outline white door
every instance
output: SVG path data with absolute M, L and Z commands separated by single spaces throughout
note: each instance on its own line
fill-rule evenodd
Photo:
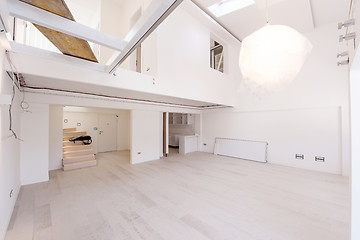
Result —
M 98 152 L 102 152 L 115 151 L 117 150 L 117 119 L 115 115 L 105 114 L 101 115 L 99 115 L 99 125 L 98 130 L 99 134 L 98 143 Z

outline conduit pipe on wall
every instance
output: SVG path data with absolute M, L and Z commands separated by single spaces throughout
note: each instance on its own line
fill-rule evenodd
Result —
M 114 96 L 102 94 L 93 93 L 78 91 L 60 89 L 44 87 L 30 86 L 26 85 L 21 87 L 30 89 L 39 90 L 44 90 L 62 92 L 76 94 L 90 95 L 91 96 L 109 98 L 120 100 L 127 102 L 141 103 L 167 106 L 171 106 L 185 108 L 197 109 L 201 110 L 206 109 L 223 108 L 228 106 L 214 104 L 212 105 L 203 105 L 199 106 L 186 104 L 174 103 L 162 101 L 157 101 L 144 99 L 130 98 L 126 97 Z

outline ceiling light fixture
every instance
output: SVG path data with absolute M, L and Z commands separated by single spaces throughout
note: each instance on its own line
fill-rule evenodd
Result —
M 255 3 L 254 0 L 222 0 L 221 2 L 214 4 L 209 7 L 208 8 L 209 11 L 217 17 L 221 17 L 222 16 L 251 5 Z
M 307 57 L 310 53 L 313 45 L 301 34 L 297 31 L 287 26 L 281 25 L 270 25 L 267 16 L 267 24 L 247 37 L 242 41 L 239 62 L 240 68 L 245 84 L 258 93 L 279 91 L 288 86 L 300 71 Z M 266 5 L 266 13 L 268 11 Z

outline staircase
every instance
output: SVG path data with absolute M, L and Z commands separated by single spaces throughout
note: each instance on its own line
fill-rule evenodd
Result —
M 63 170 L 65 171 L 82 168 L 96 166 L 97 163 L 91 144 L 85 146 L 80 140 L 75 143 L 71 142 L 68 140 L 73 137 L 82 135 L 86 135 L 86 132 L 78 131 L 74 128 L 64 128 L 63 131 Z

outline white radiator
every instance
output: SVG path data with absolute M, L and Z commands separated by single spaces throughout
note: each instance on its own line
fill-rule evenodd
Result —
M 267 162 L 267 149 L 268 143 L 261 141 L 256 141 L 244 140 L 224 138 L 215 138 L 215 145 L 214 154 L 250 160 L 261 162 Z

